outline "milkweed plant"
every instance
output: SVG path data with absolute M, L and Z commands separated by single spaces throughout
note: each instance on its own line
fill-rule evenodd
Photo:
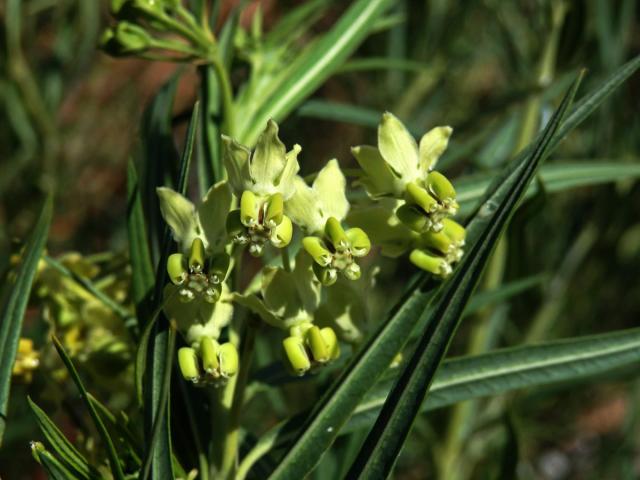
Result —
M 72 443 L 35 402 L 29 402 L 46 441 L 32 441 L 32 454 L 51 478 L 182 479 L 306 478 L 339 436 L 359 431 L 339 473 L 346 478 L 384 478 L 390 474 L 411 426 L 432 389 L 443 389 L 433 408 L 484 395 L 495 394 L 546 380 L 526 376 L 527 361 L 543 356 L 569 359 L 546 367 L 555 379 L 571 379 L 581 368 L 597 373 L 632 360 L 626 357 L 606 362 L 597 360 L 609 337 L 580 344 L 552 345 L 459 361 L 461 389 L 448 389 L 433 376 L 456 374 L 439 366 L 469 300 L 494 249 L 510 217 L 525 196 L 529 198 L 541 162 L 564 137 L 639 67 L 635 58 L 572 108 L 580 78 L 574 82 L 543 130 L 530 133 L 526 147 L 471 201 L 456 194 L 456 182 L 439 165 L 455 132 L 450 125 L 433 125 L 416 137 L 393 111 L 379 115 L 375 144 L 351 146 L 351 158 L 310 158 L 302 144 L 283 142 L 279 128 L 306 97 L 321 85 L 371 32 L 393 3 L 381 0 L 354 0 L 330 30 L 310 40 L 305 26 L 325 9 L 324 2 L 304 2 L 268 31 L 264 31 L 259 8 L 248 27 L 239 21 L 242 5 L 230 14 L 223 26 L 214 28 L 215 3 L 168 0 L 111 0 L 112 24 L 103 32 L 100 47 L 111 56 L 195 65 L 200 76 L 199 102 L 195 105 L 177 168 L 166 168 L 153 154 L 129 165 L 127 216 L 129 252 L 105 258 L 73 252 L 51 257 L 44 250 L 52 203 L 48 201 L 28 244 L 12 259 L 12 290 L 2 326 L 3 353 L 16 358 L 2 378 L 28 384 L 39 371 L 49 372 L 52 385 L 73 382 L 93 423 L 86 437 Z M 368 298 L 385 264 L 402 265 L 401 295 L 395 308 L 371 314 Z M 251 397 L 291 405 L 284 396 L 297 396 L 296 389 L 311 389 L 314 400 L 267 427 L 251 410 Z M 52 336 L 51 346 L 39 348 L 19 331 L 30 285 L 32 301 L 38 304 Z M 99 396 L 118 391 L 122 400 L 106 405 Z M 47 404 L 62 402 L 62 392 L 51 387 Z M 570 348 L 591 352 L 591 357 L 570 358 Z M 495 368 L 507 373 L 504 382 L 489 379 Z M 101 385 L 101 390 L 89 394 L 84 382 Z M 154 105 L 167 101 L 165 88 Z M 6 409 L 9 382 L 2 393 Z M 311 173 L 303 165 L 322 165 Z M 239 64 L 245 76 L 232 75 Z

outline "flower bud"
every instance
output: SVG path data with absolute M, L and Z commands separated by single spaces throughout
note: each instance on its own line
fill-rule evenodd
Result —
M 273 228 L 280 224 L 283 219 L 284 205 L 283 197 L 281 193 L 276 193 L 270 197 L 267 203 L 265 214 L 264 222 L 267 227 Z
M 367 255 L 371 248 L 371 242 L 368 236 L 365 231 L 360 228 L 351 228 L 346 231 L 346 235 L 350 243 L 351 247 L 351 252 L 354 256 L 358 257 L 362 257 Z
M 445 259 L 441 257 L 432 255 L 425 251 L 417 249 L 414 249 L 409 256 L 410 261 L 416 266 L 437 276 L 444 278 L 448 276 L 452 271 L 451 267 Z
M 455 221 L 446 217 L 443 221 L 443 233 L 449 237 L 453 242 L 459 246 L 463 246 L 465 244 L 466 234 L 466 229 L 461 225 Z
M 318 264 L 319 263 L 314 263 L 312 266 L 315 276 L 324 286 L 330 286 L 334 284 L 337 280 L 337 272 L 335 268 L 329 267 L 324 267 Z
M 326 221 L 325 228 L 325 234 L 327 237 L 338 251 L 343 251 L 347 249 L 349 245 L 349 242 L 346 234 L 339 221 L 335 217 L 331 217 Z
M 258 221 L 258 202 L 256 197 L 254 193 L 249 190 L 245 190 L 242 194 L 240 202 L 241 222 L 246 226 L 250 226 L 255 225 Z
M 340 349 L 338 340 L 335 331 L 330 327 L 325 327 L 320 330 L 323 337 L 328 347 L 330 354 L 330 360 L 336 360 L 340 355 Z
M 415 204 L 422 208 L 425 212 L 430 213 L 437 211 L 440 208 L 436 199 L 431 196 L 426 190 L 418 186 L 415 183 L 411 182 L 406 185 L 405 195 L 407 202 Z
M 174 253 L 169 256 L 167 262 L 167 272 L 172 283 L 178 285 L 182 284 L 185 280 L 187 276 L 187 271 L 185 267 L 185 262 L 184 255 L 180 253 Z
M 194 382 L 198 380 L 200 373 L 199 374 L 198 358 L 194 349 L 189 347 L 181 347 L 178 352 L 178 361 L 181 373 L 186 380 Z
M 320 363 L 326 363 L 330 358 L 331 352 L 327 343 L 319 328 L 316 326 L 312 326 L 306 333 L 305 338 L 314 360 Z
M 130 22 L 122 21 L 117 24 L 113 33 L 113 37 L 107 41 L 106 47 L 109 52 L 118 55 L 122 55 L 141 52 L 150 47 L 152 43 L 152 39 L 148 32 L 143 28 Z
M 283 345 L 285 353 L 289 363 L 295 374 L 302 375 L 310 369 L 311 363 L 304 345 L 302 338 L 293 336 L 283 339 Z
M 189 259 L 189 267 L 192 271 L 197 272 L 201 272 L 204 266 L 204 254 L 205 256 L 203 240 L 198 237 L 195 237 L 192 243 Z
M 314 236 L 310 236 L 303 238 L 302 243 L 303 247 L 308 254 L 312 257 L 315 263 L 321 266 L 326 266 L 330 264 L 332 260 L 332 256 L 331 252 L 327 249 L 321 239 Z
M 219 365 L 218 355 L 220 346 L 217 341 L 205 336 L 201 339 L 200 346 L 203 368 L 207 373 L 216 377 L 219 376 Z
M 271 235 L 270 240 L 273 245 L 278 248 L 283 248 L 287 246 L 291 241 L 293 234 L 293 225 L 290 218 L 287 216 L 283 215 L 280 220 L 280 223 L 276 226 Z
M 438 199 L 444 202 L 447 201 L 455 201 L 456 195 L 455 189 L 449 180 L 442 174 L 436 171 L 431 171 L 428 175 L 426 181 L 429 192 Z
M 227 378 L 236 374 L 239 366 L 239 356 L 236 347 L 231 343 L 223 343 L 218 350 L 220 375 Z
M 411 229 L 417 232 L 423 231 L 427 226 L 429 219 L 413 205 L 405 204 L 396 209 L 396 215 L 401 222 Z

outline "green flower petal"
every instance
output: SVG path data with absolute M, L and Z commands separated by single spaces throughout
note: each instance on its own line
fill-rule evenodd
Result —
M 423 175 L 434 169 L 440 156 L 444 153 L 448 145 L 449 139 L 453 131 L 452 127 L 446 126 L 434 127 L 421 138 L 419 146 L 419 156 L 420 168 Z
M 339 166 L 338 161 L 334 159 L 329 161 L 325 167 L 319 172 L 313 184 L 313 188 L 316 192 L 320 203 L 321 214 L 325 221 L 330 217 L 335 217 L 338 221 L 342 221 L 346 216 L 350 206 L 345 193 L 346 185 L 346 179 Z
M 323 231 L 324 225 L 324 219 L 318 207 L 319 200 L 315 190 L 308 186 L 301 177 L 297 176 L 294 179 L 295 192 L 291 198 L 285 202 L 285 214 L 290 217 L 293 222 L 310 234 Z
M 159 202 L 161 213 L 165 221 L 170 228 L 174 238 L 179 245 L 182 252 L 188 254 L 194 238 L 202 235 L 199 224 L 194 204 L 189 200 L 179 193 L 167 187 L 158 187 L 156 191 L 159 198 Z
M 347 220 L 348 224 L 354 226 L 362 228 L 369 237 L 373 245 L 381 247 L 383 255 L 391 257 L 398 257 L 407 251 L 418 237 L 418 235 L 399 221 L 394 211 L 398 202 L 389 199 L 385 201 L 381 201 L 371 206 L 354 208 L 350 213 Z
M 285 160 L 285 165 L 280 175 L 275 182 L 276 187 L 278 187 L 278 191 L 282 194 L 284 200 L 291 198 L 295 192 L 295 185 L 293 181 L 300 169 L 297 157 L 301 150 L 301 146 L 296 144 L 286 155 Z
M 369 194 L 375 197 L 395 193 L 399 195 L 403 191 L 402 186 L 385 161 L 377 148 L 367 145 L 352 147 L 351 151 L 365 174 L 360 180 Z
M 391 113 L 387 112 L 383 114 L 381 122 L 378 129 L 378 144 L 380 152 L 382 156 L 391 168 L 405 183 L 415 180 L 419 175 L 418 148 L 414 139 L 400 120 Z
M 223 162 L 229 177 L 229 182 L 235 194 L 239 197 L 243 191 L 249 188 L 254 184 L 253 180 L 251 176 L 250 165 L 249 161 L 251 154 L 248 148 L 240 144 L 228 136 L 222 135 Z
M 278 137 L 278 126 L 273 120 L 269 120 L 265 129 L 258 139 L 255 150 L 251 159 L 251 172 L 255 183 L 254 192 L 260 195 L 266 195 L 275 193 L 274 187 L 279 181 L 287 162 L 286 155 L 286 149 L 284 145 Z
M 202 231 L 207 242 L 209 252 L 218 252 L 223 249 L 226 237 L 226 230 L 225 226 L 226 218 L 231 208 L 232 202 L 232 194 L 229 185 L 225 180 L 217 183 L 211 187 L 204 197 L 201 204 L 197 208 L 198 217 Z

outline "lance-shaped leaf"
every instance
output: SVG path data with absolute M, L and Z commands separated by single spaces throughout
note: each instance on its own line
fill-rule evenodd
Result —
M 38 264 L 44 249 L 52 214 L 52 200 L 50 196 L 46 201 L 37 223 L 26 246 L 20 263 L 15 274 L 15 279 L 12 285 L 8 286 L 7 300 L 2 307 L 2 312 L 0 318 L 0 373 L 0 446 L 6 425 L 11 380 L 13 367 L 15 360 L 25 311 Z

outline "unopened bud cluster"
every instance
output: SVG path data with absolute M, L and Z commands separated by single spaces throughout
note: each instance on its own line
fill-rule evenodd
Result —
M 263 200 L 252 192 L 247 190 L 242 193 L 239 209 L 231 211 L 227 219 L 227 231 L 232 237 L 233 242 L 240 245 L 246 245 L 250 254 L 257 257 L 263 254 L 265 245 L 269 243 L 277 248 L 284 248 L 290 243 L 293 232 L 293 225 L 290 218 L 284 214 L 284 204 L 282 194 L 276 193 Z
M 237 373 L 239 366 L 239 359 L 236 347 L 231 343 L 226 343 L 220 344 L 215 340 L 206 336 L 201 338 L 200 342 L 194 347 L 183 347 L 178 350 L 178 362 L 181 373 L 185 379 L 199 386 L 224 384 L 228 378 L 233 376 Z
M 223 283 L 229 266 L 229 257 L 223 253 L 206 259 L 203 241 L 199 238 L 194 238 L 188 258 L 181 253 L 175 253 L 169 256 L 167 263 L 167 272 L 172 283 L 179 286 L 178 294 L 181 301 L 190 302 L 198 298 L 210 303 L 216 303 L 220 297 Z
M 290 328 L 290 336 L 283 340 L 283 346 L 288 365 L 293 374 L 298 375 L 303 375 L 307 372 L 324 365 L 338 358 L 340 354 L 339 344 L 335 331 L 330 327 L 321 328 L 308 322 Z
M 371 243 L 366 233 L 360 228 L 351 228 L 345 231 L 338 220 L 331 216 L 325 223 L 324 238 L 310 236 L 303 238 L 303 246 L 306 251 L 314 260 L 313 268 L 316 276 L 324 286 L 333 285 L 337 280 L 338 272 L 351 280 L 358 280 L 361 275 L 361 267 L 356 263 L 356 259 L 367 255 L 371 247 Z

